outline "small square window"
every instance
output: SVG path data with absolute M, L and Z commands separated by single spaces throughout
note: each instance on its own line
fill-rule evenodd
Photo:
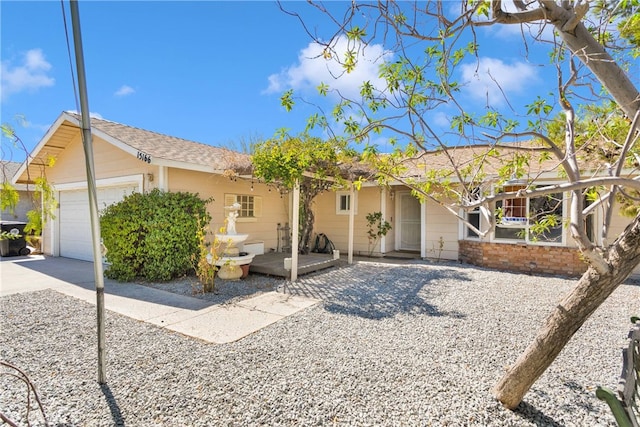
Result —
M 241 205 L 241 209 L 238 212 L 240 218 L 249 218 L 254 217 L 254 197 L 249 195 L 237 195 L 237 202 Z
M 351 193 L 344 191 L 340 191 L 336 193 L 336 214 L 341 215 L 349 214 L 352 205 L 351 198 Z M 356 195 L 354 206 L 355 210 L 354 214 L 357 214 L 357 197 Z
M 251 222 L 262 216 L 262 198 L 259 196 L 236 194 L 225 194 L 225 206 L 230 206 L 236 203 L 240 204 L 240 208 L 238 211 L 238 221 Z

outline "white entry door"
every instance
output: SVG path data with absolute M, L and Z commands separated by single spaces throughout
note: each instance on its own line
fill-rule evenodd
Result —
M 87 188 L 80 190 L 61 191 L 59 199 L 60 208 L 58 217 L 59 225 L 59 256 L 89 261 L 93 261 L 93 251 L 88 196 Z M 137 185 L 97 188 L 98 209 L 101 210 L 110 205 L 119 202 L 127 195 L 139 190 Z
M 398 250 L 411 250 L 413 251 L 421 249 L 420 241 L 421 235 L 421 206 L 419 200 L 409 193 L 398 193 L 398 211 L 396 215 L 399 220 L 397 234 Z

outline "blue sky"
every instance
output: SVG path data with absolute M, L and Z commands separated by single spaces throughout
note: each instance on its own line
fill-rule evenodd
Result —
M 288 128 L 296 132 L 304 128 L 305 120 L 313 109 L 300 103 L 291 114 L 282 109 L 279 98 L 289 87 L 311 99 L 316 86 L 331 79 L 326 61 L 312 58 L 319 52 L 296 19 L 282 12 L 274 2 L 162 1 L 80 1 L 80 12 L 90 111 L 105 119 L 204 143 L 240 149 L 248 142 L 271 137 L 278 128 Z M 60 1 L 4 1 L 0 2 L 2 78 L 1 121 L 14 127 L 28 148 L 32 149 L 63 110 L 76 110 L 61 5 Z M 480 68 L 473 62 L 462 68 L 459 77 L 466 82 L 463 99 L 471 106 L 482 108 L 489 96 L 496 107 L 503 103 L 497 88 L 490 88 L 492 78 L 498 79 L 516 103 L 531 99 L 532 89 L 549 92 L 555 83 L 555 72 L 547 64 L 546 49 L 526 57 L 518 27 L 479 29 L 486 52 L 480 59 Z M 377 63 L 364 61 L 360 68 L 339 82 L 341 90 L 354 90 L 363 79 L 377 80 Z M 304 13 L 310 28 L 325 29 L 311 8 L 300 2 L 286 4 Z M 448 123 L 447 110 L 433 116 L 433 122 L 445 127 Z M 394 56 L 378 44 L 370 51 L 392 60 Z M 23 160 L 21 153 L 3 153 L 3 160 Z M 490 68 L 492 76 L 474 71 Z M 349 4 L 336 2 L 331 5 L 336 8 Z M 71 38 L 71 24 L 67 15 L 68 30 Z

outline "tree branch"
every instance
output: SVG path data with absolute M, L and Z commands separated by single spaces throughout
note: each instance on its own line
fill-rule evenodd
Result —
M 514 13 L 503 11 L 502 6 L 502 0 L 492 0 L 492 13 L 495 23 L 506 24 L 520 24 L 530 22 L 534 22 L 546 19 L 546 13 L 544 9 L 538 8 L 531 10 L 527 10 Z
M 518 197 L 537 197 L 559 192 L 573 191 L 596 186 L 615 185 L 632 188 L 640 191 L 640 179 L 632 179 L 617 177 L 598 177 L 596 178 L 583 179 L 578 182 L 557 184 L 541 187 L 534 189 L 524 189 L 514 192 L 505 192 L 496 194 L 470 203 L 464 204 L 463 208 L 468 209 L 472 209 L 486 203 Z

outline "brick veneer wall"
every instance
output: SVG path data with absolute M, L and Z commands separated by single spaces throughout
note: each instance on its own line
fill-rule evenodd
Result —
M 475 265 L 507 271 L 522 272 L 536 274 L 548 274 L 574 277 L 579 276 L 587 269 L 587 265 L 581 260 L 578 249 L 564 247 L 521 244 L 493 243 L 462 240 L 459 243 L 459 261 Z

